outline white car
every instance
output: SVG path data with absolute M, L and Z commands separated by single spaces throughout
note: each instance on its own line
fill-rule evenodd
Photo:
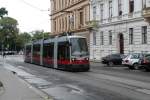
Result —
M 122 60 L 122 64 L 129 67 L 129 69 L 139 69 L 139 62 L 140 58 L 144 55 L 140 53 L 132 53 L 134 54 L 130 54 Z

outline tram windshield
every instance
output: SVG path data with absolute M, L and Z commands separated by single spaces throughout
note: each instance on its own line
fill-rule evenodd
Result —
M 72 56 L 83 56 L 88 55 L 88 50 L 87 43 L 85 38 L 71 38 L 71 45 L 72 49 L 71 47 L 72 52 Z

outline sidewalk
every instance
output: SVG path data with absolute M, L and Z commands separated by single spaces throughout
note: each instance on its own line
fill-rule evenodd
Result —
M 1 93 L 0 96 L 0 100 L 51 100 L 53 99 L 49 99 L 48 95 L 44 93 L 33 87 L 23 80 L 21 79 L 16 75 L 9 71 L 5 69 L 4 69 L 2 64 L 0 64 L 0 82 L 4 83 L 3 84 L 3 91 L 1 88 L 0 93 Z

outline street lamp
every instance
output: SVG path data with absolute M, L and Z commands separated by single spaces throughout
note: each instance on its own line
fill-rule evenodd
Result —
M 3 54 L 3 42 L 4 42 L 2 38 L 1 43 L 1 51 Z M 3 28 L 4 27 L 0 25 L 0 32 Z
M 7 44 L 8 43 L 9 35 L 6 36 L 6 48 L 7 50 L 9 48 L 9 44 Z
M 71 26 L 71 30 L 73 28 L 74 22 L 74 16 L 72 14 L 70 18 L 69 16 L 69 22 Z

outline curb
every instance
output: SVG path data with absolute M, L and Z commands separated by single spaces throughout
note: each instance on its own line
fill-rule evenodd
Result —
M 51 97 L 46 93 L 33 86 L 30 84 L 29 83 L 29 82 L 25 81 L 27 80 L 24 80 L 18 76 L 16 76 L 18 75 L 14 72 L 11 73 L 20 81 L 25 84 L 28 88 L 32 90 L 41 97 L 45 100 L 53 100 L 52 97 Z

